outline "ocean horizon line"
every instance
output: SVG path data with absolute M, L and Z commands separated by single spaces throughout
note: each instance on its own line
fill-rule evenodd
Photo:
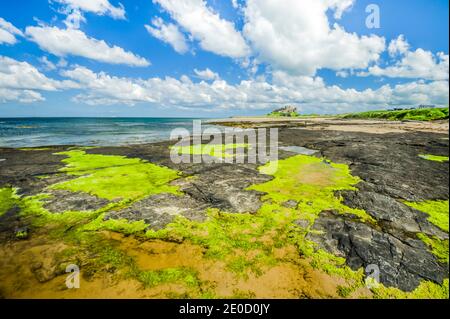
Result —
M 117 118 L 124 119 L 216 119 L 216 117 L 189 117 L 157 116 L 114 116 L 109 117 L 105 116 L 16 116 L 14 117 L 0 117 L 0 119 L 35 119 L 33 118 L 40 119 L 78 119 L 82 118 L 93 119 L 119 119 Z M 217 117 L 220 118 L 222 117 Z

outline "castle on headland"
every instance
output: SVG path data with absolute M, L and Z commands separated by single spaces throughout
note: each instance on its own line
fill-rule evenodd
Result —
M 297 109 L 295 106 L 291 106 L 289 105 L 275 110 L 270 113 L 270 114 L 282 116 L 286 116 L 288 117 L 297 115 Z

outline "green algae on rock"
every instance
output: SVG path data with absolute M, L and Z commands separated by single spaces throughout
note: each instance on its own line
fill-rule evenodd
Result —
M 281 248 L 289 244 L 295 245 L 303 256 L 310 259 L 312 266 L 329 274 L 343 277 L 354 287 L 362 286 L 364 275 L 362 269 L 355 272 L 345 265 L 345 259 L 337 257 L 318 248 L 316 244 L 305 237 L 309 232 L 294 223 L 300 219 L 308 220 L 312 226 L 316 217 L 324 210 L 333 210 L 354 215 L 364 221 L 374 222 L 372 218 L 363 211 L 350 208 L 342 204 L 342 200 L 334 195 L 337 190 L 353 190 L 359 179 L 352 176 L 346 165 L 336 164 L 311 156 L 299 155 L 279 161 L 274 180 L 261 184 L 253 185 L 247 188 L 266 193 L 262 198 L 263 204 L 256 214 L 232 214 L 214 210 L 209 211 L 209 219 L 203 223 L 198 223 L 179 218 L 161 231 L 147 231 L 146 236 L 150 238 L 168 239 L 176 237 L 180 240 L 186 239 L 207 248 L 206 256 L 226 260 L 229 269 L 237 273 L 245 275 L 248 269 L 258 274 L 264 266 L 272 265 L 277 262 L 272 253 L 275 248 Z M 288 207 L 284 204 L 290 201 L 298 203 L 295 207 Z M 270 163 L 259 169 L 264 174 Z
M 206 248 L 205 257 L 222 260 L 227 264 L 228 269 L 237 274 L 245 277 L 248 270 L 252 271 L 257 274 L 261 272 L 261 267 L 274 263 L 274 259 L 272 255 L 273 248 L 281 244 L 273 241 L 269 238 L 263 236 L 272 231 L 281 232 L 282 228 L 286 226 L 285 222 L 281 223 L 275 219 L 276 216 L 265 214 L 237 214 L 222 212 L 216 209 L 210 209 L 208 212 L 208 220 L 204 222 L 194 222 L 182 217 L 176 218 L 174 222 L 170 224 L 163 229 L 158 231 L 149 230 L 145 233 L 145 237 L 153 239 L 159 239 L 173 241 L 178 241 L 187 240 L 195 244 L 200 245 Z
M 449 161 L 449 157 L 447 156 L 440 156 L 428 154 L 421 154 L 418 156 L 426 160 L 434 161 L 444 163 L 442 162 L 447 162 Z
M 404 202 L 406 205 L 429 215 L 428 220 L 433 224 L 448 233 L 449 231 L 449 201 L 435 200 L 436 201 L 413 202 Z M 440 239 L 435 236 L 430 237 L 422 233 L 418 233 L 417 235 L 428 247 L 433 254 L 437 257 L 440 262 L 449 263 L 449 239 Z
M 66 243 L 75 247 L 69 249 L 71 258 L 85 260 L 84 274 L 88 276 L 97 273 L 102 269 L 114 269 L 118 275 L 134 279 L 140 282 L 146 287 L 150 287 L 166 283 L 179 283 L 191 287 L 197 288 L 200 284 L 195 272 L 186 268 L 165 269 L 154 271 L 143 270 L 139 268 L 133 258 L 104 239 L 101 233 L 94 231 L 99 230 L 110 229 L 119 233 L 134 234 L 144 229 L 135 226 L 137 224 L 147 226 L 142 222 L 129 223 L 122 220 L 116 220 L 102 221 L 102 210 L 94 212 L 81 212 L 71 211 L 55 214 L 48 212 L 43 206 L 44 201 L 49 195 L 45 194 L 23 197 L 16 196 L 13 189 L 2 189 L 0 193 L 3 199 L 2 203 L 12 202 L 20 208 L 20 217 L 32 217 L 32 226 L 37 227 L 46 227 L 49 237 L 58 240 L 62 240 Z M 26 238 L 28 234 L 23 232 L 16 233 L 16 239 Z M 86 260 L 86 255 L 92 256 Z M 115 206 L 109 206 L 110 210 Z
M 449 279 L 445 279 L 441 285 L 431 282 L 427 281 L 423 281 L 414 291 L 410 292 L 404 292 L 399 289 L 391 287 L 386 287 L 380 284 L 379 287 L 372 289 L 374 296 L 374 298 L 379 299 L 449 299 Z
M 12 188 L 0 188 L 0 216 L 1 216 L 6 213 L 10 209 L 17 203 L 18 196 L 16 194 L 16 190 Z
M 23 229 L 24 230 L 19 230 L 15 233 L 15 237 L 18 239 L 26 239 L 28 236 L 29 235 L 27 230 Z
M 254 190 L 266 193 L 262 198 L 263 201 L 270 201 L 278 205 L 282 205 L 290 201 L 294 201 L 297 203 L 296 208 L 301 214 L 301 218 L 309 221 L 312 226 L 315 219 L 322 211 L 333 210 L 341 214 L 351 214 L 356 216 L 363 221 L 371 222 L 375 222 L 372 217 L 362 210 L 348 207 L 343 204 L 343 200 L 335 195 L 335 192 L 345 190 L 356 190 L 355 185 L 360 181 L 358 177 L 352 176 L 347 165 L 333 163 L 326 160 L 311 156 L 303 155 L 299 155 L 278 161 L 278 170 L 273 174 L 265 169 L 271 167 L 269 163 L 259 168 L 260 172 L 264 174 L 267 173 L 274 176 L 274 180 L 261 184 L 252 186 L 247 189 Z
M 137 221 L 131 222 L 125 219 L 111 219 L 105 220 L 105 214 L 103 213 L 99 215 L 93 220 L 89 223 L 82 227 L 82 231 L 92 231 L 107 230 L 120 233 L 127 235 L 131 235 L 133 234 L 137 235 L 144 232 L 149 226 L 143 221 Z
M 429 215 L 428 219 L 431 223 L 440 228 L 448 233 L 449 231 L 449 201 L 435 200 L 436 201 L 413 202 L 409 202 L 405 201 L 404 203 L 409 206 L 415 209 L 425 213 Z
M 420 234 L 417 234 L 418 238 L 422 240 L 430 249 L 433 254 L 437 257 L 440 262 L 449 264 L 449 240 L 442 240 L 436 237 L 437 236 L 432 236 L 430 237 L 422 233 L 418 233 Z
M 199 280 L 195 271 L 191 269 L 187 268 L 165 268 L 167 269 L 156 270 L 138 271 L 134 276 L 146 287 L 152 287 L 163 284 L 168 283 L 182 283 L 189 287 L 197 287 L 200 285 Z
M 170 147 L 171 149 L 178 153 L 178 155 L 207 155 L 218 158 L 227 158 L 232 157 L 235 155 L 228 152 L 231 150 L 233 151 L 240 148 L 244 149 L 248 149 L 251 145 L 242 143 L 240 144 L 203 144 L 193 145 L 179 146 L 175 145 Z
M 337 257 L 321 249 L 313 242 L 306 238 L 308 231 L 296 225 L 295 221 L 305 216 L 301 205 L 291 208 L 284 206 L 285 202 L 292 200 L 301 201 L 305 195 L 308 200 L 307 205 L 314 208 L 305 211 L 312 224 L 315 218 L 322 210 L 329 209 L 341 210 L 342 213 L 348 212 L 359 217 L 363 220 L 371 221 L 370 217 L 362 211 L 353 211 L 342 204 L 340 199 L 334 196 L 336 190 L 352 189 L 359 179 L 350 175 L 348 168 L 344 165 L 335 164 L 312 157 L 300 155 L 280 161 L 280 170 L 276 174 L 276 183 L 260 190 L 259 186 L 269 184 L 270 182 L 249 187 L 268 193 L 263 198 L 264 203 L 256 214 L 234 214 L 211 209 L 208 213 L 208 220 L 202 223 L 190 221 L 180 216 L 160 231 L 147 230 L 145 237 L 179 242 L 185 240 L 206 247 L 205 257 L 222 260 L 226 263 L 228 269 L 238 275 L 246 277 L 249 270 L 259 276 L 266 267 L 274 266 L 279 260 L 273 255 L 274 249 L 281 249 L 289 245 L 294 245 L 303 257 L 308 259 L 313 267 L 321 270 L 328 274 L 342 277 L 347 284 L 341 288 L 350 294 L 358 288 L 364 286 L 364 275 L 363 268 L 355 272 L 346 266 L 344 258 Z M 142 234 L 143 225 L 135 225 L 135 230 Z M 299 166 L 304 169 L 303 175 L 298 172 Z M 320 205 L 314 204 L 315 200 L 321 200 Z M 323 198 L 315 196 L 320 194 Z M 287 193 L 282 192 L 287 188 Z M 264 172 L 264 167 L 260 170 Z
M 135 158 L 129 158 L 122 156 L 117 156 L 94 154 L 87 154 L 85 151 L 79 150 L 70 151 L 57 153 L 57 155 L 65 155 L 69 157 L 61 161 L 67 164 L 61 171 L 74 176 L 79 177 L 71 180 L 53 185 L 51 188 L 67 190 L 75 192 L 80 191 L 106 199 L 111 200 L 136 200 L 147 196 L 164 193 L 180 194 L 177 187 L 168 185 L 169 182 L 180 177 L 180 172 Z

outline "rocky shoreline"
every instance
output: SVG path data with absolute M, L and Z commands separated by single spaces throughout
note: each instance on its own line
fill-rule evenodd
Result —
M 216 239 L 230 242 L 230 248 L 222 248 L 230 254 L 244 254 L 239 263 L 227 255 L 201 261 L 209 264 L 208 272 L 225 263 L 228 268 L 219 272 L 222 276 L 210 278 L 195 267 L 196 288 L 174 288 L 171 281 L 151 286 L 151 294 L 138 297 L 171 297 L 168 293 L 181 290 L 185 296 L 197 297 L 206 290 L 214 292 L 214 296 L 221 297 L 245 292 L 247 297 L 271 297 L 308 298 L 373 296 L 374 292 L 362 286 L 345 282 L 339 271 L 327 271 L 325 265 L 312 265 L 317 256 L 302 252 L 302 244 L 314 245 L 331 256 L 343 258 L 353 275 L 371 265 L 379 266 L 381 283 L 387 288 L 397 288 L 410 293 L 426 281 L 440 286 L 448 277 L 448 232 L 430 221 L 429 215 L 406 204 L 433 201 L 448 202 L 449 163 L 423 159 L 418 155 L 425 154 L 448 157 L 448 122 L 439 124 L 439 128 L 424 129 L 424 124 L 398 124 L 399 128 L 385 122 L 376 123 L 326 120 L 326 124 L 303 119 L 296 122 L 263 121 L 256 123 L 245 121 L 219 122 L 215 124 L 245 127 L 279 127 L 279 146 L 293 146 L 316 150 L 315 155 L 302 155 L 279 149 L 280 162 L 298 156 L 315 158 L 304 167 L 319 167 L 322 158 L 343 166 L 359 181 L 354 185 L 331 188 L 339 206 L 326 208 L 309 221 L 301 216 L 303 202 L 294 196 L 278 203 L 276 197 L 253 186 L 281 180 L 280 176 L 263 174 L 256 164 L 228 164 L 224 163 L 174 164 L 169 158 L 171 142 L 113 147 L 78 148 L 67 146 L 46 147 L 33 149 L 0 149 L 0 189 L 18 189 L 13 202 L 0 217 L 1 295 L 5 297 L 34 296 L 18 276 L 25 272 L 36 281 L 35 285 L 52 285 L 65 274 L 59 269 L 68 259 L 52 258 L 62 251 L 52 252 L 53 246 L 45 246 L 50 263 L 31 266 L 24 261 L 36 255 L 26 249 L 47 245 L 73 245 L 65 235 L 49 236 L 47 226 L 34 222 L 44 214 L 27 214 L 24 202 L 44 193 L 51 195 L 42 200 L 44 213 L 59 217 L 73 211 L 96 215 L 80 230 L 89 234 L 109 232 L 127 235 L 127 244 L 142 247 L 147 241 L 152 245 L 161 240 L 161 245 L 193 245 L 201 250 L 195 258 L 221 253 L 213 250 L 219 243 L 211 241 L 212 232 L 219 230 L 212 220 L 225 230 L 229 218 L 242 219 L 238 225 L 266 223 L 256 235 L 238 239 L 227 234 Z M 64 162 L 67 158 L 75 160 L 75 155 L 80 157 L 94 155 L 90 161 L 97 161 L 96 155 L 114 157 L 117 163 L 93 169 L 100 174 L 107 169 L 116 175 L 115 167 L 152 164 L 178 172 L 178 177 L 168 181 L 167 187 L 173 187 L 174 191 L 149 192 L 140 197 L 131 197 L 126 203 L 112 196 L 77 190 L 88 186 L 79 184 L 84 173 L 66 171 L 72 165 Z M 342 166 L 327 166 L 310 176 L 309 171 L 299 172 L 299 183 L 330 190 L 335 172 Z M 105 277 L 100 270 L 104 265 L 91 265 L 84 254 L 99 255 L 87 249 L 74 254 L 75 259 L 96 275 L 86 277 L 87 281 Z M 286 267 L 286 285 L 275 288 L 269 284 L 276 267 Z M 447 262 L 443 261 L 420 235 L 447 246 Z M 184 219 L 181 223 L 199 231 L 181 235 L 176 225 L 180 216 Z M 136 228 L 140 222 L 144 226 L 135 232 L 113 223 L 125 221 Z M 287 244 L 293 233 L 305 235 L 301 243 Z M 62 232 L 68 234 L 83 223 L 78 219 Z M 186 261 L 177 261 L 170 269 L 192 266 Z M 121 164 L 119 156 L 144 162 Z M 151 254 L 164 258 L 170 258 L 167 252 L 158 253 L 154 246 Z M 234 279 L 228 270 L 238 269 L 233 273 L 247 274 L 242 278 Z M 261 284 L 269 287 L 264 293 L 250 283 Z M 252 230 L 237 227 L 234 219 L 232 228 L 246 233 Z M 25 238 L 17 238 L 18 229 L 27 231 Z M 13 293 L 11 285 L 22 287 L 22 293 Z M 377 127 L 378 132 L 365 131 L 369 124 Z M 275 219 L 283 214 L 290 216 L 282 223 Z M 278 224 L 269 227 L 266 220 L 268 216 Z M 115 265 L 112 273 L 120 273 L 121 266 Z M 124 281 L 110 283 L 114 287 L 121 287 Z M 367 219 L 360 218 L 352 212 L 361 212 Z M 360 128 L 343 130 L 342 125 Z M 143 270 L 134 277 L 141 281 Z M 164 266 L 152 271 L 164 272 Z M 76 237 L 87 247 L 89 243 Z M 109 205 L 117 205 L 111 209 L 104 209 Z M 68 187 L 54 188 L 65 183 Z M 133 237 L 139 241 L 130 244 Z M 135 184 L 140 191 L 144 186 Z M 94 289 L 92 293 L 104 294 Z M 85 174 L 94 174 L 88 169 Z

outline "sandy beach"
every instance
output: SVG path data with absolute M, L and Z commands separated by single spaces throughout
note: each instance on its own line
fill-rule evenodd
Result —
M 345 119 L 341 119 L 329 116 L 331 117 L 288 118 L 264 117 L 236 117 L 207 121 L 207 123 L 235 127 L 295 127 L 313 130 L 331 130 L 349 132 L 361 132 L 377 134 L 394 133 L 403 133 L 411 131 L 430 132 L 445 134 L 449 132 L 449 120 L 423 122 L 425 121 L 399 121 L 377 120 Z

